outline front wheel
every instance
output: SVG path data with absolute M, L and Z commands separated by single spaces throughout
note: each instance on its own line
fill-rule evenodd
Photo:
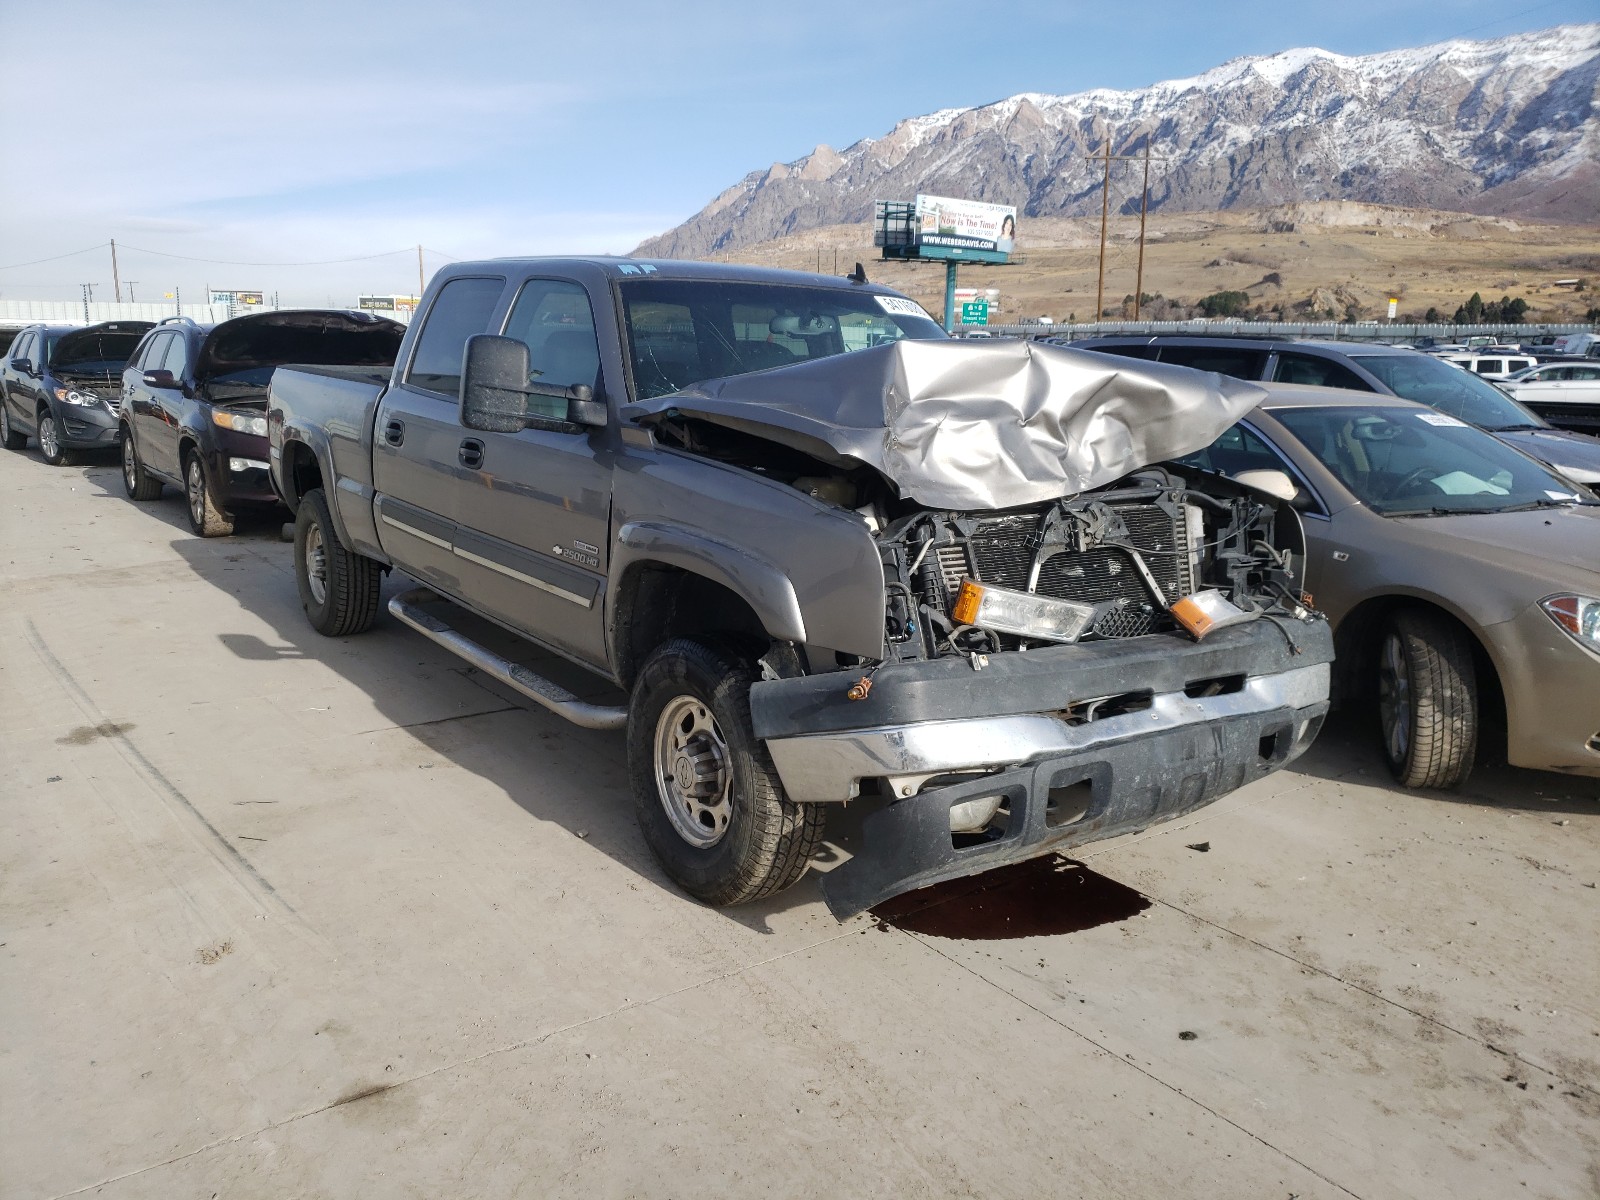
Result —
M 163 483 L 146 471 L 138 454 L 130 428 L 124 426 L 121 432 L 122 475 L 126 494 L 131 500 L 142 502 L 159 499 L 163 490 Z
M 717 907 L 741 903 L 778 893 L 801 878 L 823 832 L 822 807 L 788 801 L 765 745 L 753 733 L 748 692 L 756 676 L 750 659 L 724 646 L 678 638 L 655 650 L 645 662 L 633 689 L 628 722 L 628 758 L 637 816 L 647 843 L 673 881 L 694 897 Z
M 12 427 L 8 410 L 9 404 L 4 396 L 0 394 L 0 441 L 6 450 L 19 451 L 25 449 L 28 440 L 26 435 L 19 432 Z
M 234 528 L 233 519 L 217 507 L 204 465 L 203 457 L 198 450 L 191 450 L 185 464 L 185 489 L 188 515 L 192 531 L 198 536 L 206 538 L 231 535 Z
M 1379 647 L 1378 677 L 1379 719 L 1386 757 L 1396 780 L 1405 786 L 1447 789 L 1461 786 L 1472 772 L 1478 736 L 1479 706 L 1472 648 L 1463 630 L 1447 620 L 1424 613 L 1400 613 L 1389 622 Z
M 60 428 L 54 415 L 49 409 L 42 409 L 38 417 L 37 434 L 40 450 L 45 461 L 52 466 L 72 465 L 73 454 L 62 445 Z
M 336 637 L 362 633 L 372 626 L 378 611 L 383 569 L 379 562 L 344 548 L 339 541 L 323 488 L 307 491 L 297 509 L 294 531 L 296 578 L 303 609 L 314 629 L 323 635 Z

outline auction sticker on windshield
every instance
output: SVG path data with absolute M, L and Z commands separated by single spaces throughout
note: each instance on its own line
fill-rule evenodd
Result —
M 899 315 L 932 318 L 919 304 L 912 300 L 903 297 L 878 295 L 876 299 L 884 311 L 894 315 Z
M 1465 422 L 1453 417 L 1438 412 L 1426 412 L 1417 414 L 1419 420 L 1434 426 L 1449 427 L 1465 427 Z

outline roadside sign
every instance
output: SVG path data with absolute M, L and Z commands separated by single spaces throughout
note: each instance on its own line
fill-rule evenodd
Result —
M 988 325 L 989 304 L 987 300 L 964 302 L 961 307 L 961 323 L 965 325 Z
M 1399 299 L 1391 296 L 1388 300 L 1388 311 L 1387 313 L 1388 319 L 1392 321 L 1397 317 Z

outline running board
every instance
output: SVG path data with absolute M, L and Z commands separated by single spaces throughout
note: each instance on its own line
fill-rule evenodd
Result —
M 620 730 L 627 726 L 627 708 L 609 707 L 585 702 L 551 681 L 486 649 L 418 606 L 443 599 L 425 587 L 406 592 L 391 599 L 387 607 L 391 615 L 485 673 L 552 712 L 581 727 L 600 730 Z

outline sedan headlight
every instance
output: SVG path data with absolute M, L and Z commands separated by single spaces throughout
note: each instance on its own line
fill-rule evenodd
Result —
M 78 406 L 97 406 L 100 402 L 100 398 L 91 393 L 74 389 L 54 388 L 54 396 L 60 402 Z
M 214 425 L 237 432 L 264 437 L 268 435 L 267 421 L 264 416 L 233 412 L 221 409 L 215 409 L 211 412 Z
M 1591 650 L 1600 652 L 1600 599 L 1572 594 L 1562 594 L 1549 597 L 1540 602 L 1541 607 L 1551 619 L 1569 635 Z

